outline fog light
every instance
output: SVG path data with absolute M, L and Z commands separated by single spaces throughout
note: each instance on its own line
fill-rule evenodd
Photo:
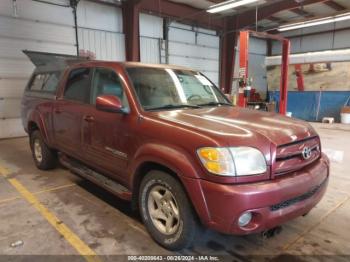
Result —
M 248 212 L 244 213 L 239 217 L 238 224 L 241 227 L 243 227 L 249 224 L 252 218 L 252 214 L 251 212 Z

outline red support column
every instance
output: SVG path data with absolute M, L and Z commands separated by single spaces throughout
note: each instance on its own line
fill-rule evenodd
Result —
M 288 40 L 283 40 L 282 60 L 281 71 L 280 93 L 280 95 L 279 113 L 285 115 L 287 111 L 287 106 L 288 86 L 288 73 L 289 61 L 290 45 L 290 41 Z
M 125 1 L 122 6 L 123 14 L 123 21 L 125 37 L 125 41 L 126 61 L 140 61 L 140 53 L 139 30 L 139 21 L 140 5 L 140 1 Z
M 300 64 L 296 64 L 295 67 L 295 72 L 297 80 L 297 83 L 298 91 L 304 91 L 304 78 L 302 70 L 302 65 Z
M 248 76 L 248 70 L 249 50 L 249 31 L 241 31 L 240 34 L 240 44 L 239 61 L 240 65 L 239 74 L 239 78 L 244 81 L 245 84 L 240 84 L 238 97 L 238 101 L 237 105 L 241 107 L 246 107 L 246 100 L 247 100 L 244 96 L 244 88 L 247 84 Z
M 220 86 L 223 91 L 227 94 L 231 93 L 232 86 L 233 80 L 233 75 L 235 64 L 235 47 L 237 40 L 237 32 L 229 32 L 234 27 L 235 19 L 230 18 L 226 18 L 225 22 L 223 36 L 222 34 L 220 45 L 221 43 L 220 50 L 221 50 L 220 55 Z

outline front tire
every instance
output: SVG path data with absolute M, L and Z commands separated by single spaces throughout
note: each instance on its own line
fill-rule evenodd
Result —
M 35 164 L 37 168 L 43 170 L 47 170 L 55 168 L 57 161 L 57 157 L 56 152 L 48 147 L 45 143 L 43 139 L 39 130 L 36 130 L 31 133 L 30 138 L 30 143 L 32 154 Z
M 185 191 L 179 181 L 165 172 L 154 170 L 148 173 L 142 181 L 140 188 L 139 201 L 139 208 L 143 222 L 153 239 L 162 246 L 170 250 L 179 250 L 190 247 L 199 231 L 199 225 L 195 214 Z

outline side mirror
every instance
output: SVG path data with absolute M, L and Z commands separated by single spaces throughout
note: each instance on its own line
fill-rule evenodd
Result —
M 112 95 L 101 95 L 96 98 L 96 108 L 99 110 L 109 112 L 122 113 L 126 113 L 125 109 L 123 108 L 121 100 L 116 96 Z

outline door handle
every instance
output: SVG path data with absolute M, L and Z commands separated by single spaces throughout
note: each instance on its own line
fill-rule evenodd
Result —
M 85 116 L 83 117 L 84 121 L 89 122 L 94 122 L 94 117 L 92 116 L 86 115 L 88 116 Z

